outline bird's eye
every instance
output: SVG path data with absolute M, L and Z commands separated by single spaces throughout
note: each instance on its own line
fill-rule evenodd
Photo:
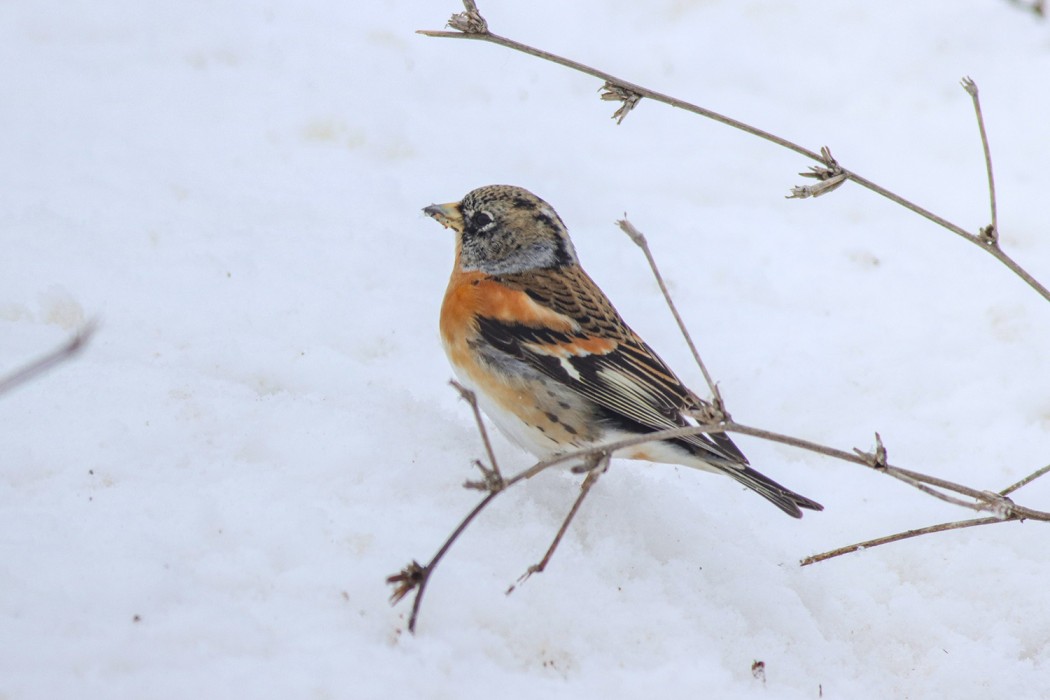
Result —
M 481 230 L 484 229 L 493 223 L 494 219 L 488 212 L 482 211 L 475 214 L 472 220 L 473 227 L 477 230 Z

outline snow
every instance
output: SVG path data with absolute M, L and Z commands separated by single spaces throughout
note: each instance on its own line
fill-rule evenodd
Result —
M 595 487 L 546 572 L 503 594 L 544 551 L 576 494 L 577 475 L 548 472 L 500 496 L 457 543 L 432 579 L 415 637 L 405 630 L 411 599 L 391 608 L 384 577 L 432 554 L 480 496 L 461 487 L 482 451 L 468 407 L 449 389 L 436 318 L 452 255 L 451 236 L 419 211 L 491 182 L 520 184 L 549 200 L 570 227 L 582 260 L 632 325 L 699 391 L 703 386 L 640 253 L 612 223 L 625 212 L 646 236 L 736 420 L 841 447 L 870 449 L 879 430 L 895 464 L 998 490 L 1047 462 L 1050 416 L 1045 360 L 1050 342 L 1050 307 L 989 255 L 852 183 L 816 201 L 783 198 L 811 163 L 789 151 L 645 99 L 616 127 L 596 80 L 496 46 L 418 36 L 461 9 L 455 2 L 12 2 L 0 4 L 0 375 L 59 344 L 89 318 L 101 327 L 82 357 L 0 398 L 0 694 L 2 698 L 107 697 L 632 697 L 921 698 L 1050 697 L 1050 571 L 1043 523 L 1010 523 L 918 538 L 800 569 L 801 557 L 879 535 L 970 515 L 861 468 L 746 437 L 737 440 L 757 468 L 827 507 L 796 522 L 729 480 L 670 466 L 617 462 Z M 825 0 L 481 2 L 493 30 L 768 129 L 816 150 L 826 144 L 845 166 L 972 230 L 989 223 L 985 173 L 971 102 L 958 80 L 969 74 L 979 85 L 995 163 L 1003 247 L 1039 279 L 1050 282 L 1045 210 L 1050 27 L 1008 2 L 840 3 Z M 528 455 L 494 436 L 506 472 L 529 466 Z M 1016 493 L 1018 502 L 1048 509 L 1050 480 Z M 751 675 L 753 661 L 765 662 L 765 682 Z

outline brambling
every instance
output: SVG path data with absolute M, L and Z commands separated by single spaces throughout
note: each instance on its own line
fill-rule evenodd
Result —
M 685 386 L 649 346 L 627 326 L 604 293 L 583 270 L 563 221 L 549 204 L 527 190 L 513 186 L 493 185 L 472 190 L 460 202 L 428 206 L 422 211 L 456 232 L 455 262 L 440 313 L 440 331 L 446 353 L 460 382 L 476 393 L 480 407 L 508 437 L 539 458 L 661 430 L 698 424 L 688 413 L 708 405 Z M 615 452 L 615 456 L 688 466 L 730 476 L 792 516 L 801 518 L 800 508 L 823 510 L 821 505 L 786 488 L 751 468 L 746 458 L 725 433 L 711 433 L 642 444 Z

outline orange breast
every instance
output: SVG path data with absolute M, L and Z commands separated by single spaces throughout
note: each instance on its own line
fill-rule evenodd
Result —
M 578 326 L 574 320 L 538 304 L 522 291 L 511 289 L 493 280 L 487 275 L 478 271 L 463 272 L 456 269 L 451 276 L 441 309 L 440 328 L 443 340 L 454 362 L 453 353 L 466 352 L 467 342 L 477 335 L 477 317 L 487 317 L 506 322 L 548 327 L 554 330 L 566 332 L 575 330 Z

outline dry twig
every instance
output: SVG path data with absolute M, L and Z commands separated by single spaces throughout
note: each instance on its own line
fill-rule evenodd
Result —
M 717 385 L 712 378 L 695 345 L 688 330 L 671 297 L 668 289 L 648 244 L 646 237 L 626 218 L 616 221 L 619 227 L 643 252 L 661 291 L 665 301 L 671 312 L 708 386 L 713 398 L 713 406 L 709 415 L 700 416 L 699 419 L 706 423 L 719 422 L 728 418 L 722 398 Z
M 825 147 L 818 153 L 784 138 L 714 111 L 656 91 L 620 78 L 582 63 L 545 51 L 490 32 L 473 0 L 463 0 L 468 12 L 453 15 L 448 25 L 457 31 L 418 30 L 418 33 L 429 37 L 478 40 L 515 50 L 603 80 L 603 99 L 621 100 L 622 105 L 613 116 L 620 122 L 642 97 L 699 115 L 750 134 L 802 155 L 821 164 L 816 173 L 805 173 L 807 177 L 818 177 L 818 185 L 793 188 L 791 196 L 795 198 L 815 197 L 827 193 L 849 180 L 927 219 L 985 250 L 1014 273 L 1046 300 L 1050 302 L 1050 291 L 997 245 L 989 245 L 989 236 L 981 232 L 975 234 L 846 168 L 830 159 L 830 152 Z M 829 159 L 834 165 L 834 171 L 826 176 L 821 172 L 830 166 Z M 475 18 L 468 22 L 464 16 Z
M 991 222 L 988 226 L 980 228 L 979 237 L 987 246 L 998 247 L 998 233 L 997 206 L 991 156 L 977 86 L 973 79 L 967 76 L 962 79 L 961 83 L 965 91 L 971 96 L 979 129 L 986 167 L 990 204 Z
M 482 462 L 475 460 L 474 464 L 482 474 L 482 482 L 467 481 L 464 486 L 468 488 L 496 492 L 503 489 L 505 485 L 498 463 L 480 413 L 475 393 L 454 380 L 450 380 L 450 385 L 454 387 L 460 395 L 471 407 L 475 422 L 482 440 L 492 468 L 487 468 Z
M 806 566 L 839 556 L 902 540 L 933 533 L 998 523 L 1008 521 L 995 517 L 983 518 L 952 522 L 911 530 L 842 547 L 822 553 L 809 556 L 800 561 L 800 566 Z
M 537 564 L 531 565 L 518 581 L 507 589 L 506 594 L 510 594 L 521 584 L 535 573 L 543 573 L 569 526 L 592 487 L 609 466 L 611 458 L 610 453 L 598 453 L 591 456 L 587 463 L 578 467 L 573 471 L 586 470 L 586 476 L 581 486 L 579 494 L 556 534 L 550 546 L 542 558 Z
M 5 377 L 0 377 L 0 394 L 5 393 L 26 382 L 71 359 L 81 352 L 97 330 L 97 325 L 96 321 L 91 321 L 78 330 L 75 335 L 61 346 L 49 353 L 16 370 Z

